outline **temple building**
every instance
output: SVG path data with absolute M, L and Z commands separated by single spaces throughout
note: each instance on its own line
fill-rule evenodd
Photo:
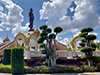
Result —
M 8 48 L 19 47 L 21 46 L 24 47 L 24 59 L 31 59 L 33 57 L 41 57 L 45 55 L 41 54 L 42 49 L 39 48 L 39 43 L 38 45 L 37 41 L 40 35 L 40 31 L 38 30 L 38 26 L 36 26 L 36 29 L 33 29 L 33 27 L 34 17 L 32 11 L 33 13 L 33 9 L 31 7 L 29 14 L 29 18 L 30 16 L 29 20 L 30 22 L 29 26 L 30 30 L 29 28 L 27 35 L 20 32 L 15 36 L 13 41 L 10 41 L 10 40 L 7 34 L 6 38 L 2 41 L 4 42 L 0 44 L 0 56 L 2 56 L 4 51 L 4 49 Z M 71 39 L 71 43 L 70 41 L 71 46 L 70 48 L 70 45 L 65 45 L 61 43 L 56 40 L 55 39 L 56 45 L 56 53 L 60 56 L 58 57 L 72 58 L 79 55 L 80 57 L 84 55 L 84 53 L 83 53 L 78 50 L 77 51 L 76 44 L 77 42 L 82 39 L 83 38 L 81 38 L 78 36 L 74 37 L 76 38 Z M 97 49 L 94 54 L 94 55 L 99 56 L 100 56 L 100 47 L 98 51 Z M 92 40 L 91 43 L 94 43 Z
M 35 27 L 37 28 L 33 31 L 29 31 L 27 35 L 24 34 L 20 32 L 16 35 L 13 41 L 11 42 L 7 34 L 6 38 L 2 41 L 4 42 L 0 44 L 0 55 L 4 55 L 3 54 L 4 49 L 8 48 L 19 47 L 21 46 L 24 47 L 24 51 L 26 58 L 26 59 L 30 59 L 30 56 L 33 56 L 31 55 L 35 56 L 39 56 L 40 55 L 41 57 L 42 53 L 41 55 L 41 50 L 39 48 L 39 44 L 38 46 L 37 40 L 40 34 L 40 31 L 38 30 L 38 26 Z M 68 50 L 69 44 L 68 47 L 65 45 L 61 43 L 56 40 L 56 48 L 58 52 L 61 51 L 66 50 L 71 51 L 71 48 L 69 49 Z

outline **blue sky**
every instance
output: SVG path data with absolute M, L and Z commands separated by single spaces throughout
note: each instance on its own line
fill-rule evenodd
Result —
M 4 40 L 7 34 L 8 34 L 11 41 L 12 41 L 18 32 L 21 32 L 27 34 L 29 27 L 28 29 L 29 21 L 28 13 L 31 7 L 32 9 L 33 7 L 34 18 L 35 16 L 34 23 L 34 30 L 36 26 L 37 23 L 38 27 L 42 25 L 46 24 L 53 29 L 53 28 L 57 26 L 61 26 L 63 28 L 63 32 L 57 36 L 57 40 L 62 43 L 68 45 L 66 44 L 70 44 L 70 39 L 73 38 L 79 34 L 81 29 L 85 27 L 90 27 L 94 28 L 94 31 L 91 33 L 94 34 L 97 36 L 96 42 L 100 42 L 100 0 L 0 0 L 0 42 L 2 42 L 3 38 Z

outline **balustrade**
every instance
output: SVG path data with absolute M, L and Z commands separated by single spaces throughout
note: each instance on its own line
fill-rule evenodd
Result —
M 84 53 L 80 52 L 75 52 L 63 50 L 59 51 L 56 51 L 57 55 L 59 55 L 59 57 L 68 57 L 72 58 L 76 56 L 81 57 L 85 55 Z M 46 54 L 41 54 L 41 52 L 39 51 L 30 51 L 31 57 L 44 57 L 45 55 Z M 94 56 L 100 56 L 100 52 L 94 52 L 94 54 L 93 52 Z

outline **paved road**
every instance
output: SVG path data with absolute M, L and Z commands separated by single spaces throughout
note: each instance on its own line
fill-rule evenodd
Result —
M 88 72 L 86 73 L 69 73 L 63 74 L 65 73 L 57 74 L 21 74 L 24 75 L 100 75 L 100 72 Z M 13 74 L 4 73 L 0 73 L 0 75 L 11 75 Z M 14 74 L 17 75 L 21 75 L 19 74 Z

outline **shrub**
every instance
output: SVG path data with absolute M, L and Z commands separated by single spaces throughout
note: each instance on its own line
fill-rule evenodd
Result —
M 23 52 L 24 54 L 24 49 L 21 47 L 14 47 L 16 48 L 12 48 L 11 53 L 11 61 L 12 73 L 15 74 L 20 74 L 24 73 L 24 61 L 23 57 L 24 59 Z
M 100 72 L 100 65 L 97 65 L 97 72 Z
M 57 66 L 53 68 L 53 67 L 42 66 L 38 66 L 33 68 L 31 67 L 24 66 L 24 73 L 33 74 L 40 73 L 41 74 L 54 73 L 75 73 L 88 72 L 93 72 L 100 71 L 100 66 L 96 67 L 92 67 L 94 66 L 90 67 L 87 65 L 83 65 L 80 67 L 75 66 L 71 66 L 59 65 L 61 66 Z M 6 65 L 0 64 L 0 73 L 11 73 L 12 72 L 11 65 Z M 17 72 L 17 74 L 18 74 L 18 73 Z
M 53 68 L 53 67 L 42 66 L 38 66 L 33 68 L 29 67 L 31 68 L 26 68 L 25 71 L 25 73 L 39 73 L 43 74 L 52 73 L 72 73 L 81 72 L 80 68 L 78 66 L 77 68 L 75 67 L 77 69 L 73 69 L 73 67 L 65 66 L 57 66 Z
M 45 62 L 41 63 L 45 66 L 47 66 L 47 62 Z
M 26 73 L 30 74 L 34 73 L 34 69 L 31 67 L 27 68 L 24 68 L 24 73 Z
M 12 72 L 11 69 L 11 65 L 6 65 L 0 64 L 0 73 L 11 73 Z
M 81 66 L 80 68 L 81 68 L 83 72 L 96 72 L 97 71 L 97 67 L 92 66 L 88 67 L 90 66 L 84 64 L 84 65 Z
M 9 49 L 5 49 L 4 51 L 2 63 L 5 65 L 10 65 L 10 56 L 11 50 Z
M 0 64 L 0 73 L 12 73 L 11 66 L 12 65 L 6 65 Z M 28 66 L 24 66 L 24 67 L 25 73 L 28 68 L 29 70 Z
M 94 56 L 93 59 L 94 62 L 100 62 L 100 57 L 98 56 Z
M 82 59 L 92 59 L 92 56 L 86 55 L 85 55 L 80 58 Z

